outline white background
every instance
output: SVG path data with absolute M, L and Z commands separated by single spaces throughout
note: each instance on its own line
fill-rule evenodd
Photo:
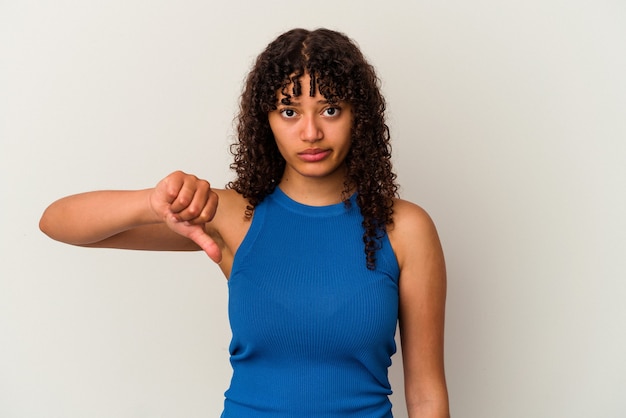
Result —
M 255 56 L 278 34 L 294 26 L 340 29 L 356 40 L 379 72 L 388 104 L 396 167 L 404 197 L 425 207 L 436 221 L 446 252 L 449 274 L 446 344 L 447 372 L 453 416 L 473 418 L 626 417 L 626 113 L 626 4 L 622 0 L 430 1 L 172 1 L 162 0 L 56 1 L 0 0 L 0 416 L 4 418 L 218 417 L 230 375 L 227 352 L 230 337 L 226 313 L 226 282 L 204 254 L 145 253 L 76 248 L 54 242 L 38 231 L 38 216 L 51 201 L 68 194 L 95 189 L 129 189 L 150 187 L 175 168 L 198 174 L 220 187 L 231 178 L 228 152 L 241 84 Z M 391 369 L 396 417 L 406 417 L 401 386 L 400 355 Z

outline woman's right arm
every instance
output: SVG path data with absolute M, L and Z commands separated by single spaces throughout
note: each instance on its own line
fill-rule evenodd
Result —
M 221 258 L 221 250 L 205 231 L 205 224 L 211 220 L 216 213 L 218 201 L 217 195 L 210 187 L 209 183 L 192 175 L 177 171 L 160 181 L 155 188 L 135 191 L 97 191 L 68 196 L 53 203 L 45 210 L 40 221 L 40 228 L 45 234 L 58 241 L 80 246 L 156 250 L 204 250 L 214 261 L 219 262 Z

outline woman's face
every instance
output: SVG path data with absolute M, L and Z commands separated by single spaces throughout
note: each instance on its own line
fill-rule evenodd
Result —
M 281 100 L 285 96 L 278 91 L 278 104 L 277 109 L 269 113 L 269 123 L 278 148 L 286 163 L 284 178 L 302 177 L 323 179 L 335 176 L 340 177 L 342 182 L 345 175 L 344 162 L 350 148 L 351 142 L 352 112 L 351 106 L 345 102 L 330 104 L 317 90 L 312 98 L 308 95 L 308 88 L 303 88 L 304 93 L 298 97 L 291 97 L 291 105 L 282 105 Z M 302 86 L 310 86 L 310 75 L 305 72 L 300 81 Z

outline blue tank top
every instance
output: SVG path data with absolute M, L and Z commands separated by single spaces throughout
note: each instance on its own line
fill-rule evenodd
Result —
M 229 281 L 229 317 L 233 337 L 229 349 L 233 373 L 230 387 L 227 391 L 222 418 L 338 418 L 342 417 L 379 418 L 392 418 L 389 396 L 391 392 L 387 371 L 396 348 L 394 339 L 398 314 L 398 286 L 399 268 L 387 236 L 383 238 L 375 270 L 367 270 L 364 252 L 362 218 L 354 195 L 349 208 L 343 203 L 321 207 L 307 206 L 294 201 L 278 188 L 254 209 L 251 225 L 236 254 Z

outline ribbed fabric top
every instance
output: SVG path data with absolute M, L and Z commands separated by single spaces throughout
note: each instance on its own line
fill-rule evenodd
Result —
M 233 336 L 230 347 L 233 376 L 226 397 L 222 418 L 339 418 L 343 417 L 376 418 L 393 417 L 388 396 L 391 392 L 387 371 L 396 348 L 394 339 L 398 313 L 398 284 L 399 268 L 387 237 L 382 240 L 382 249 L 377 252 L 376 270 L 367 270 L 364 250 L 362 218 L 354 196 L 348 209 L 343 203 L 319 207 L 304 205 L 292 200 L 277 187 L 275 191 L 256 207 L 250 228 L 236 254 L 229 282 L 229 317 Z

